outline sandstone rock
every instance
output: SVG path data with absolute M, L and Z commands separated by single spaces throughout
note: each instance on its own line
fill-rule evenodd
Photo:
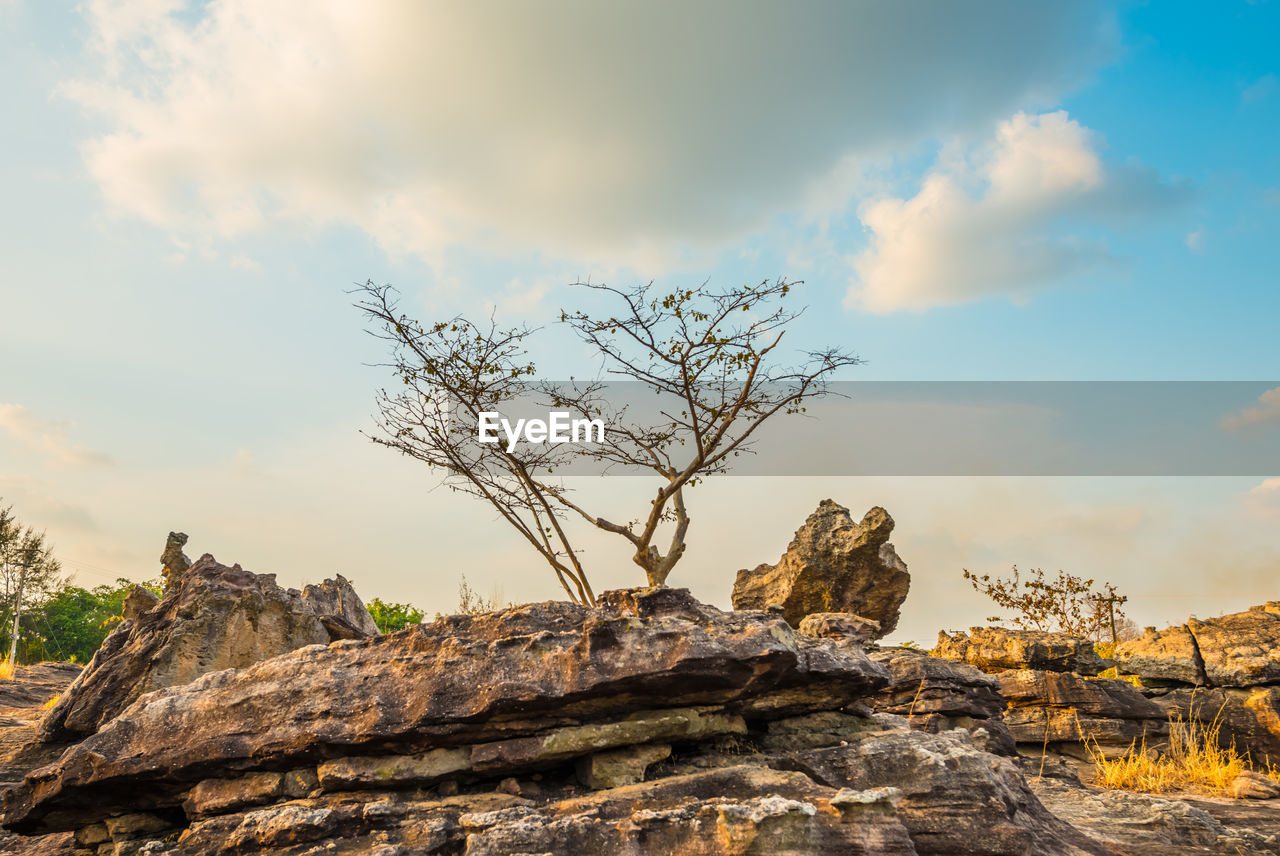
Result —
M 843 707 L 887 684 L 887 673 L 855 647 L 797 634 L 781 620 L 757 613 L 725 613 L 695 601 L 685 590 L 664 588 L 605 593 L 596 609 L 564 603 L 534 604 L 479 616 L 453 616 L 391 636 L 314 645 L 238 670 L 216 671 L 143 697 L 51 765 L 28 774 L 22 786 L 6 794 L 6 826 L 25 832 L 70 830 L 126 809 L 154 810 L 181 805 L 192 783 L 209 777 L 302 767 L 318 758 L 377 753 L 391 755 L 469 746 L 473 768 L 495 778 L 544 761 L 555 729 L 576 729 L 565 757 L 599 750 L 589 729 L 653 735 L 652 729 L 627 725 L 627 719 L 654 704 L 723 707 L 727 715 L 757 721 Z M 140 624 L 178 611 L 189 581 L 206 578 L 193 567 L 172 599 L 136 621 Z M 256 578 L 235 569 L 223 569 L 250 586 Z
M 192 789 L 183 805 L 188 817 L 194 817 L 225 813 L 229 810 L 268 803 L 283 792 L 283 774 L 275 772 L 251 773 L 232 779 L 208 779 L 201 782 Z
M 1036 752 L 1046 745 L 1079 757 L 1087 757 L 1090 750 L 1125 752 L 1136 742 L 1153 746 L 1168 733 L 1168 719 L 1166 711 L 1145 697 L 1131 684 L 1122 680 L 1086 679 L 1071 673 L 1021 670 L 1002 672 L 999 676 L 1001 694 L 1009 701 L 1003 719 L 1016 741 L 1027 744 Z
M 1194 637 L 1184 624 L 1161 631 L 1149 627 L 1141 638 L 1119 643 L 1116 647 L 1115 657 L 1119 670 L 1127 674 L 1136 674 L 1147 686 L 1174 685 L 1203 685 L 1207 683 L 1203 662 Z
M 1123 643 L 1117 648 L 1116 659 L 1124 671 L 1139 675 L 1145 683 L 1176 683 L 1222 687 L 1247 687 L 1280 683 L 1280 601 L 1252 607 L 1248 610 L 1204 620 L 1191 619 L 1185 624 L 1158 631 L 1150 629 L 1139 639 Z
M 1265 841 L 1267 835 L 1228 827 L 1201 805 L 1194 805 L 1189 801 L 1114 790 L 1096 791 L 1068 785 L 1058 781 L 1044 779 L 1036 783 L 1035 790 L 1046 806 L 1056 815 L 1103 841 L 1112 848 L 1111 852 L 1132 856 L 1155 854 L 1162 856 L 1205 856 L 1212 853 L 1227 856 L 1249 856 L 1276 853 Z
M 1112 852 L 1054 816 L 1039 802 L 1013 760 L 1000 759 L 978 748 L 963 729 L 935 735 L 910 730 L 870 734 L 855 744 L 797 753 L 793 763 L 830 786 L 856 789 L 891 787 L 897 791 L 894 815 L 906 827 L 918 854 L 1108 854 Z
M 188 542 L 188 537 L 185 533 L 175 532 L 169 532 L 165 547 L 160 557 L 163 578 L 166 592 L 175 585 L 179 579 L 191 566 L 191 560 L 183 553 L 182 548 Z
M 1233 746 L 1242 754 L 1247 754 L 1255 766 L 1280 766 L 1280 685 L 1247 689 L 1221 688 L 1189 688 L 1170 691 L 1153 699 L 1169 716 L 1182 721 L 1194 720 L 1209 730 L 1216 729 L 1218 743 L 1224 749 Z
M 159 602 L 159 598 L 149 590 L 141 586 L 136 586 L 130 590 L 124 601 L 122 613 L 122 620 L 131 620 L 148 611 Z
M 900 607 L 907 595 L 910 579 L 906 566 L 888 541 L 895 523 L 883 508 L 873 507 L 859 523 L 854 523 L 847 509 L 828 499 L 808 518 L 776 565 L 763 564 L 752 570 L 739 570 L 731 598 L 735 609 L 763 609 L 772 604 L 780 605 L 788 622 L 797 627 L 809 613 L 847 612 L 879 623 L 878 638 L 891 632 L 897 627 Z
M 1112 664 L 1100 658 L 1089 640 L 1063 633 L 1013 629 L 997 627 L 972 627 L 969 631 L 952 634 L 940 632 L 937 646 L 932 653 L 938 657 L 960 661 L 989 672 L 1011 669 L 1028 669 L 1097 675 Z
M 883 635 L 879 622 L 849 613 L 812 613 L 802 618 L 797 629 L 802 633 L 819 638 L 844 639 L 857 642 L 878 639 Z
M 1251 771 L 1246 771 L 1235 778 L 1230 785 L 1230 792 L 1233 797 L 1239 799 L 1260 799 L 1265 800 L 1280 797 L 1280 783 L 1259 773 Z
M 912 728 L 934 733 L 960 728 L 976 733 L 980 728 L 986 732 L 978 741 L 989 751 L 1003 755 L 1015 754 L 1014 740 L 1003 720 L 1006 701 L 1000 694 L 998 680 L 969 665 L 928 655 L 923 652 L 905 648 L 893 648 L 870 653 L 871 658 L 889 669 L 891 684 L 867 701 L 874 710 L 905 717 Z
M 612 788 L 639 783 L 644 780 L 646 770 L 654 764 L 671 756 L 672 747 L 668 744 L 643 744 L 615 750 L 597 753 L 579 759 L 576 769 L 578 778 L 585 786 L 594 789 Z
M 142 695 L 161 688 L 187 683 L 206 673 L 224 669 L 238 669 L 298 648 L 351 636 L 376 635 L 376 628 L 349 584 L 341 577 L 301 592 L 279 588 L 272 575 L 260 575 L 221 565 L 206 554 L 189 569 L 154 607 L 118 624 L 87 666 L 42 722 L 41 733 L 47 742 L 65 741 L 91 734 Z

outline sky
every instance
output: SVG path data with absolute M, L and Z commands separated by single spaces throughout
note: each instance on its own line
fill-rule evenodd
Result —
M 762 2 L 651 3 L 181 2 L 170 0 L 0 1 L 0 258 L 0 499 L 47 535 L 82 585 L 155 577 L 167 532 L 187 531 L 191 557 L 206 552 L 295 586 L 343 572 L 363 595 L 450 612 L 460 580 L 518 603 L 557 596 L 554 577 L 486 507 L 440 488 L 437 474 L 370 443 L 375 391 L 390 380 L 348 290 L 368 280 L 398 286 L 407 312 L 426 321 L 464 314 L 546 326 L 538 374 L 561 379 L 595 364 L 553 321 L 583 299 L 571 282 L 729 287 L 783 276 L 800 281 L 805 313 L 788 333 L 795 346 L 841 345 L 866 360 L 842 379 L 886 381 L 1252 381 L 1260 395 L 1208 420 L 1276 442 L 1280 428 L 1280 240 L 1280 3 Z M 1115 582 L 1139 624 L 1166 624 L 1280 598 L 1280 465 L 1244 476 L 732 476 L 710 480 L 691 495 L 690 549 L 670 580 L 724 607 L 737 569 L 777 560 L 804 517 L 828 496 L 860 514 L 880 504 L 898 521 L 894 541 L 914 578 L 898 635 L 919 640 L 984 621 L 992 609 L 964 586 L 960 571 L 1042 567 Z M 593 534 L 582 543 L 596 590 L 641 583 L 624 545 Z M 580 494 L 621 517 L 638 515 L 655 486 L 631 478 L 583 480 Z M 856 439 L 874 459 L 876 438 Z

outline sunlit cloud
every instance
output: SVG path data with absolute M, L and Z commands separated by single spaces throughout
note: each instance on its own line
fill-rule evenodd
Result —
M 946 150 L 913 198 L 883 198 L 862 206 L 860 217 L 871 239 L 867 249 L 850 259 L 855 275 L 847 295 L 847 304 L 875 312 L 924 309 L 999 295 L 1021 302 L 1040 289 L 1076 274 L 1116 262 L 1103 240 L 1084 236 L 1085 229 L 1063 228 L 1075 220 L 1094 227 L 1121 214 L 1128 216 L 1169 209 L 1187 197 L 1187 190 L 1135 165 L 1109 169 L 1102 161 L 1096 135 L 1061 111 L 1038 115 L 1018 114 L 999 124 L 993 140 L 965 154 Z
M 42 419 L 23 406 L 15 404 L 0 404 L 0 428 L 26 447 L 43 455 L 55 463 L 70 467 L 84 467 L 109 465 L 114 462 L 108 454 L 72 443 L 67 436 L 74 423 Z
M 992 122 L 1027 102 L 1054 98 L 1087 76 L 1115 48 L 1114 26 L 1100 3 L 1030 4 L 1007 0 L 988 5 L 981 16 L 957 4 L 813 2 L 795 6 L 714 2 L 672 6 L 577 3 L 424 4 L 419 2 L 270 4 L 225 0 L 191 9 L 176 0 L 92 0 L 86 6 L 96 73 L 67 83 L 61 91 L 104 118 L 107 128 L 82 146 L 89 170 L 115 208 L 175 232 L 227 237 L 281 225 L 311 230 L 338 223 L 366 230 L 386 251 L 434 260 L 454 244 L 506 252 L 535 250 L 551 257 L 660 264 L 696 256 L 752 233 L 778 214 L 814 202 L 814 188 L 845 188 L 858 160 Z
M 1251 427 L 1275 424 L 1280 424 L 1280 386 L 1260 394 L 1256 406 L 1243 408 L 1240 412 L 1225 416 L 1220 423 L 1223 429 L 1233 432 L 1240 431 Z

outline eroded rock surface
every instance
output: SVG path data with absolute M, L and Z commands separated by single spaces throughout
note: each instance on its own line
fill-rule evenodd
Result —
M 1156 746 L 1168 734 L 1168 719 L 1166 711 L 1143 695 L 1131 684 L 1122 680 L 1082 677 L 1076 674 L 1035 670 L 1002 671 L 998 676 L 1000 692 L 1009 704 L 1003 718 L 1014 738 L 1031 752 L 1038 752 L 1046 747 L 1083 757 L 1090 751 L 1101 751 L 1105 754 L 1124 753 L 1135 743 Z
M 1163 630 L 1148 629 L 1140 639 L 1123 643 L 1117 648 L 1116 659 L 1123 671 L 1138 675 L 1146 683 L 1170 682 L 1240 688 L 1280 683 L 1280 601 L 1272 601 L 1245 611 L 1203 620 L 1189 619 L 1187 623 Z
M 868 700 L 868 704 L 877 711 L 905 717 L 911 727 L 933 733 L 962 728 L 974 732 L 978 741 L 993 753 L 1007 755 L 1014 754 L 1014 739 L 1002 718 L 1006 703 L 1000 692 L 1000 681 L 972 666 L 931 656 L 923 652 L 905 648 L 892 648 L 871 652 L 870 657 L 890 670 L 891 684 Z
M 952 634 L 940 632 L 937 646 L 932 653 L 936 656 L 966 663 L 988 672 L 1026 669 L 1096 675 L 1111 665 L 1097 654 L 1091 641 L 1070 634 L 996 627 L 972 627 L 969 631 Z
M 190 682 L 203 674 L 223 669 L 238 669 L 305 646 L 328 643 L 336 638 L 356 638 L 377 634 L 376 627 L 349 583 L 340 576 L 301 592 L 279 588 L 273 575 L 262 575 L 219 564 L 207 553 L 179 578 L 160 601 L 120 622 L 104 642 L 91 661 L 44 719 L 40 729 L 45 740 L 52 742 L 73 740 L 91 734 L 147 692 Z
M 900 608 L 907 595 L 910 582 L 909 572 L 889 541 L 895 522 L 883 508 L 873 507 L 858 524 L 853 521 L 848 509 L 829 499 L 822 501 L 797 532 L 778 563 L 738 571 L 731 598 L 735 609 L 762 609 L 775 604 L 781 606 L 787 621 L 796 627 L 810 613 L 851 613 L 879 624 L 876 639 L 895 630 Z

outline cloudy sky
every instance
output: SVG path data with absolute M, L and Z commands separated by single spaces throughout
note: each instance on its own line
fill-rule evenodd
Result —
M 1232 380 L 1280 383 L 1280 146 L 1280 2 L 1216 3 L 664 3 L 180 2 L 173 0 L 0 1 L 1 143 L 0 496 L 21 518 L 45 529 L 83 583 L 154 576 L 167 531 L 188 531 L 192 556 L 206 551 L 295 585 L 345 572 L 363 593 L 449 611 L 460 576 L 517 601 L 555 596 L 555 581 L 486 508 L 438 489 L 431 473 L 367 443 L 381 354 L 345 291 L 366 279 L 398 285 L 410 312 L 428 320 L 464 313 L 546 323 L 577 299 L 569 281 L 734 285 L 783 275 L 805 281 L 796 344 L 841 344 L 867 359 L 848 380 Z M 736 569 L 777 558 L 806 514 L 826 495 L 861 512 L 881 503 L 899 522 L 895 540 L 915 579 L 901 629 L 906 639 L 981 621 L 990 610 L 963 589 L 959 571 L 1041 566 L 1110 579 L 1131 595 L 1134 618 L 1154 625 L 1280 598 L 1280 480 L 1263 469 L 1247 478 L 722 478 L 695 491 L 690 551 L 671 580 L 724 605 Z M 1280 391 L 1211 417 L 1227 432 L 1280 432 Z M 586 556 L 598 590 L 640 581 L 621 545 L 591 538 Z M 620 478 L 579 486 L 605 510 L 629 517 L 654 486 Z M 539 361 L 545 377 L 582 373 L 590 355 L 553 337 Z

